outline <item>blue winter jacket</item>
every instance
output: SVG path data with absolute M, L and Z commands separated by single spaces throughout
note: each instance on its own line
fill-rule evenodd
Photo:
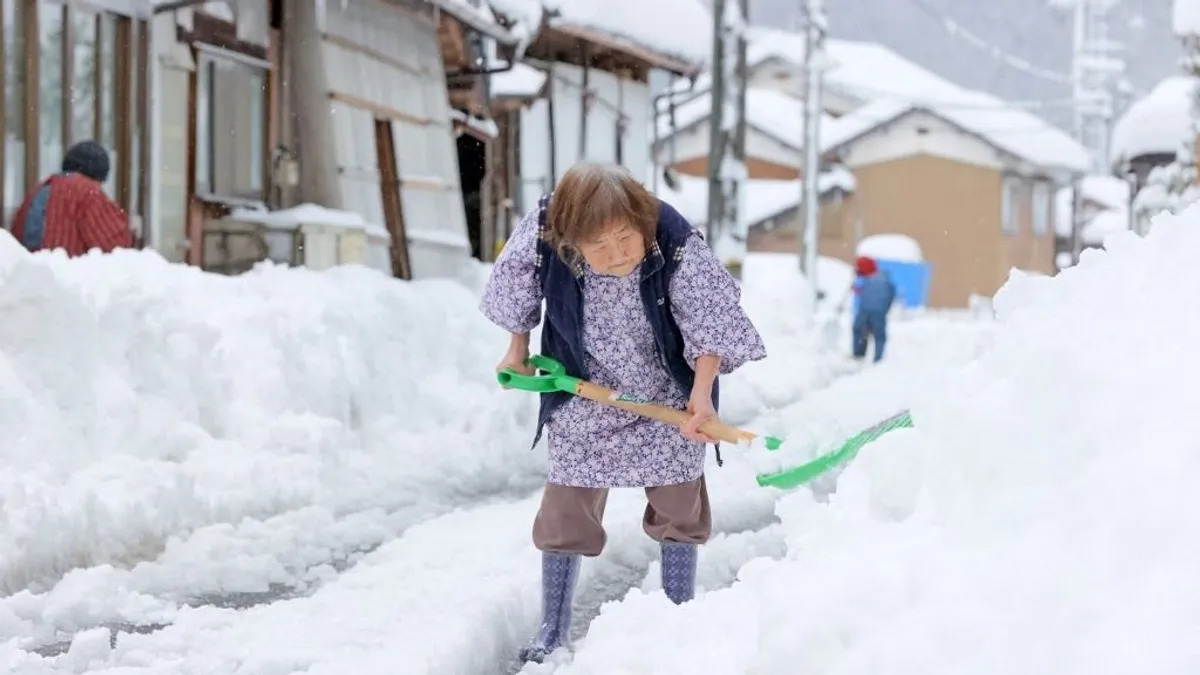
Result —
M 896 293 L 896 287 L 885 272 L 881 270 L 870 276 L 859 279 L 859 312 L 874 314 L 886 314 L 890 309 L 895 299 Z

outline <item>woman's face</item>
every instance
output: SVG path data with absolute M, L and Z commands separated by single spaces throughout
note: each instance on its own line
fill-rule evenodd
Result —
M 627 276 L 640 264 L 645 255 L 646 243 L 641 233 L 626 221 L 608 223 L 595 237 L 577 244 L 577 248 L 589 266 L 598 273 L 615 276 Z

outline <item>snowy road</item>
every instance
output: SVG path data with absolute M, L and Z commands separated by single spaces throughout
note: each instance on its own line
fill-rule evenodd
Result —
M 6 259 L 8 283 L 0 287 L 0 308 L 10 320 L 0 330 L 0 384 L 21 403 L 0 411 L 0 422 L 17 431 L 4 453 L 12 471 L 0 479 L 5 521 L 0 532 L 0 628 L 0 671 L 181 674 L 374 673 L 492 675 L 517 669 L 511 658 L 537 622 L 539 565 L 528 535 L 544 470 L 542 453 L 527 450 L 534 398 L 496 390 L 490 365 L 502 336 L 476 316 L 472 292 L 452 282 L 401 285 L 348 269 L 325 275 L 275 269 L 234 281 L 208 278 L 132 254 L 70 263 Z M 978 325 L 933 318 L 897 327 L 893 362 L 827 386 L 838 368 L 815 350 L 820 339 L 798 319 L 775 312 L 788 288 L 775 283 L 765 295 L 746 297 L 773 354 L 770 364 L 755 364 L 727 381 L 725 418 L 766 433 L 793 433 L 795 448 L 837 440 L 908 405 L 923 381 L 971 355 Z M 784 460 L 728 449 L 726 467 L 709 469 L 716 535 L 701 557 L 700 586 L 710 590 L 730 585 L 746 561 L 783 555 L 786 544 L 775 511 L 778 494 L 755 486 L 753 475 Z M 657 547 L 639 530 L 642 498 L 638 491 L 616 491 L 608 507 L 609 546 L 602 556 L 583 565 L 576 630 L 580 639 L 605 604 L 657 586 Z M 63 365 L 59 337 L 65 328 L 97 336 Z M 93 382 L 89 395 L 74 385 L 82 378 Z

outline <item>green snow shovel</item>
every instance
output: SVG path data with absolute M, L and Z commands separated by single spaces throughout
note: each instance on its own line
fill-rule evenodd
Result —
M 687 412 L 654 403 L 636 396 L 621 393 L 566 374 L 565 367 L 554 359 L 543 355 L 532 355 L 527 362 L 543 374 L 526 375 L 507 369 L 498 373 L 498 381 L 506 388 L 538 393 L 562 392 L 589 399 L 598 403 L 627 410 L 669 424 L 682 427 L 691 417 Z M 775 473 L 756 476 L 759 486 L 787 489 L 799 486 L 852 459 L 861 447 L 892 429 L 911 425 L 911 420 L 905 411 L 849 439 L 839 450 L 798 466 Z M 761 437 L 757 434 L 715 421 L 709 421 L 699 427 L 701 432 L 720 441 L 736 444 L 753 442 Z M 783 446 L 783 439 L 770 436 L 761 436 L 766 450 L 776 450 Z

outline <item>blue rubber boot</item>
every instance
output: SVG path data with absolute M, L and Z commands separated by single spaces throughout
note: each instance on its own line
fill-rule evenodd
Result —
M 538 633 L 519 653 L 520 661 L 540 663 L 551 653 L 559 648 L 569 648 L 572 613 L 572 602 L 580 564 L 580 555 L 542 552 L 542 579 L 543 619 Z
M 662 586 L 667 597 L 677 605 L 692 600 L 694 596 L 697 565 L 697 545 L 692 543 L 665 541 L 661 545 L 661 568 Z

